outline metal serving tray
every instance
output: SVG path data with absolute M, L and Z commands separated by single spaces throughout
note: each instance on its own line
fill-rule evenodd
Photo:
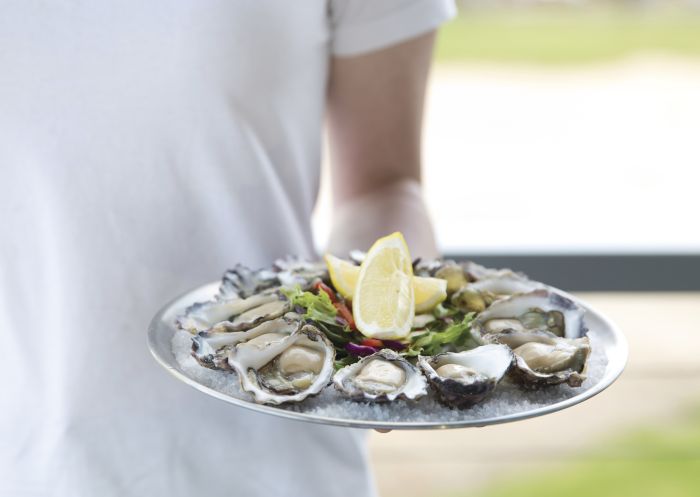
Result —
M 598 382 L 574 396 L 546 406 L 506 415 L 476 419 L 416 422 L 358 420 L 344 417 L 326 417 L 290 410 L 277 406 L 260 405 L 245 399 L 231 396 L 208 387 L 191 378 L 183 371 L 172 352 L 171 343 L 173 336 L 177 331 L 174 323 L 177 316 L 183 313 L 185 308 L 193 303 L 209 300 L 218 292 L 219 282 L 213 282 L 188 292 L 164 306 L 153 318 L 148 329 L 148 346 L 156 361 L 167 371 L 180 381 L 208 395 L 237 406 L 262 413 L 301 421 L 348 427 L 385 430 L 400 429 L 436 429 L 478 427 L 521 420 L 540 416 L 558 411 L 575 405 L 598 394 L 613 383 L 623 371 L 627 360 L 628 350 L 627 342 L 619 329 L 603 315 L 584 302 L 560 290 L 556 290 L 574 300 L 586 310 L 586 322 L 592 336 L 596 339 L 596 344 L 603 347 L 608 361 L 605 372 Z

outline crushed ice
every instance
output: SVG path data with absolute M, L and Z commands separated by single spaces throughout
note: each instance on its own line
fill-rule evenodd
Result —
M 594 333 L 589 333 L 592 349 L 588 367 L 588 377 L 580 388 L 573 388 L 566 385 L 559 385 L 535 391 L 527 391 L 502 382 L 490 397 L 480 404 L 465 410 L 450 409 L 437 402 L 432 394 L 414 402 L 400 401 L 383 404 L 360 403 L 348 400 L 340 396 L 331 385 L 327 387 L 317 396 L 309 398 L 298 404 L 276 407 L 283 409 L 324 417 L 346 420 L 359 420 L 379 422 L 440 422 L 449 423 L 463 421 L 475 421 L 519 413 L 547 406 L 572 397 L 592 387 L 599 382 L 605 373 L 607 362 L 603 346 L 599 343 Z M 252 402 L 252 396 L 242 391 L 235 373 L 210 370 L 199 365 L 190 355 L 192 335 L 179 329 L 174 335 L 172 341 L 172 350 L 183 373 L 196 382 L 232 397 Z

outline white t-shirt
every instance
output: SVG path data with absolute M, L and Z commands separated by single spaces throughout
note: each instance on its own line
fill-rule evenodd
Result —
M 454 13 L 450 0 L 309 0 L 290 2 L 263 0 L 86 1 L 5 0 L 0 3 L 0 306 L 0 496 L 85 497 L 138 496 L 360 496 L 373 494 L 362 432 L 307 424 L 260 415 L 213 400 L 173 380 L 151 358 L 145 345 L 146 326 L 154 312 L 169 299 L 193 286 L 215 279 L 237 261 L 258 268 L 285 254 L 314 255 L 309 221 L 318 186 L 321 129 L 330 54 L 351 55 L 375 50 L 434 28 Z

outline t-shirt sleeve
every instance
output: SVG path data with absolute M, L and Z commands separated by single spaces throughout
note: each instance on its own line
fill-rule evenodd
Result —
M 343 56 L 356 55 L 381 49 L 430 31 L 455 15 L 456 9 L 453 0 L 330 0 L 330 20 L 332 32 L 331 50 L 334 55 Z

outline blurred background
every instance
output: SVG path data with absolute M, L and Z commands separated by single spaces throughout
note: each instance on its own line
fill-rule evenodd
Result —
M 700 0 L 551 1 L 507 0 L 458 1 L 460 16 L 441 30 L 427 102 L 424 149 L 424 189 L 440 248 L 446 255 L 524 270 L 532 277 L 572 291 L 614 320 L 630 341 L 630 358 L 626 372 L 609 390 L 579 406 L 549 416 L 507 425 L 454 431 L 371 434 L 370 450 L 382 496 L 489 497 L 563 496 L 678 497 L 700 496 L 700 147 Z M 329 229 L 330 192 L 324 180 L 314 220 L 316 244 L 323 248 Z

